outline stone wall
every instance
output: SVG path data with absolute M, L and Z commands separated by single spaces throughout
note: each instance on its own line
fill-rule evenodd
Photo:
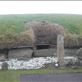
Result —
M 36 57 L 43 57 L 52 56 L 56 55 L 56 49 L 39 49 L 41 50 L 36 50 L 35 58 Z
M 15 49 L 9 50 L 8 58 L 10 59 L 11 58 L 24 59 L 31 58 L 32 56 L 33 50 L 24 48 L 25 49 L 21 48 L 23 49 Z
M 23 49 L 13 49 L 9 50 L 8 54 L 8 58 L 11 59 L 11 58 L 24 59 L 28 59 L 33 57 L 31 56 L 36 57 L 41 57 L 54 56 L 56 57 L 57 56 L 56 53 L 56 51 L 57 53 L 56 48 L 44 49 L 36 50 L 36 52 L 37 53 L 33 54 L 33 50 L 31 49 L 25 48 L 21 48 Z M 65 56 L 77 56 L 77 53 L 78 49 L 65 49 Z M 6 59 L 3 57 L 6 57 L 7 54 L 0 53 L 0 60 Z
M 65 49 L 65 56 L 77 56 L 78 55 L 77 51 L 78 53 L 78 49 Z
M 57 56 L 56 53 L 57 55 L 56 50 L 57 49 L 39 49 L 41 50 L 36 50 L 35 58 L 36 57 L 42 57 L 53 56 Z M 65 49 L 65 55 L 63 56 L 77 56 L 77 53 L 78 49 Z

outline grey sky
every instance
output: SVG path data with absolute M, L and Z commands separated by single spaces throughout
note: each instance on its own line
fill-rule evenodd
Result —
M 52 13 L 55 14 L 53 13 L 57 13 L 61 14 L 59 13 L 66 14 L 82 14 L 82 1 L 0 1 L 0 14 L 34 14 L 38 13 L 36 14 L 42 13 L 40 14 Z

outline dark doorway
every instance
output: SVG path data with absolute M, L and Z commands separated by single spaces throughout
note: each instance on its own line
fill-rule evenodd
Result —
M 36 45 L 36 49 L 49 49 L 50 47 L 50 45 L 48 44 L 43 44 L 41 45 Z

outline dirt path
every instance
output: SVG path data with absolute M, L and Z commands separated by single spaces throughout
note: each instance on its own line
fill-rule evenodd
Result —
M 69 74 L 63 73 L 65 74 L 35 74 L 29 75 L 31 74 L 25 74 L 20 76 L 20 82 L 82 82 L 82 73 L 67 73 Z

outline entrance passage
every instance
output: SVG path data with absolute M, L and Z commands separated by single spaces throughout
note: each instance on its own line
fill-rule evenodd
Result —
M 46 49 L 50 48 L 50 45 L 48 44 L 43 44 L 39 45 L 36 45 L 36 48 L 39 49 Z

